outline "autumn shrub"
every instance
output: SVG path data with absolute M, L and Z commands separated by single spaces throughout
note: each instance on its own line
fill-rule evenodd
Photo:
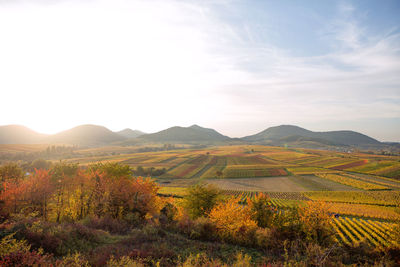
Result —
M 4 233 L 11 233 L 16 232 L 15 237 L 20 240 L 26 240 L 31 245 L 32 249 L 37 249 L 42 248 L 48 253 L 54 254 L 56 256 L 60 256 L 79 251 L 83 252 L 96 246 L 101 243 L 104 238 L 108 234 L 102 231 L 89 228 L 79 223 L 66 223 L 60 224 L 56 223 L 46 222 L 36 218 L 35 220 L 30 219 L 22 220 L 17 220 L 4 226 L 0 226 L 0 230 L 4 231 Z
M 324 202 L 313 201 L 315 202 L 308 201 L 306 206 L 299 206 L 299 220 L 301 224 L 302 232 L 308 242 L 315 243 L 326 246 L 334 242 L 334 237 L 335 233 L 336 233 L 331 224 L 332 217 L 328 210 L 327 204 Z
M 114 257 L 111 257 L 107 263 L 107 266 L 110 267 L 142 267 L 146 266 L 142 263 L 138 261 L 134 260 L 127 256 L 124 256 L 116 260 Z
M 43 253 L 39 251 L 30 251 L 31 247 L 26 240 L 18 240 L 14 238 L 14 234 L 9 234 L 1 239 L 0 244 L 0 266 L 8 267 L 9 266 L 50 266 L 52 262 L 52 256 Z
M 216 241 L 218 236 L 217 227 L 214 222 L 209 219 L 209 218 L 204 217 L 200 217 L 195 220 L 194 221 L 190 235 L 189 233 L 190 238 L 195 239 L 211 241 Z
M 205 185 L 199 184 L 188 188 L 187 194 L 184 199 L 184 205 L 189 215 L 194 219 L 203 216 L 207 216 L 214 207 L 221 199 L 222 195 L 218 188 L 212 185 Z
M 0 256 L 3 256 L 11 253 L 18 252 L 26 252 L 30 251 L 30 247 L 31 247 L 27 242 L 26 240 L 16 240 L 14 237 L 15 233 L 13 233 L 5 236 L 1 239 L 0 244 Z
M 131 227 L 126 221 L 113 218 L 110 216 L 101 217 L 95 216 L 89 216 L 82 221 L 83 224 L 88 227 L 94 229 L 98 229 L 106 231 L 112 234 L 127 234 L 131 228 Z
M 177 265 L 179 267 L 200 267 L 204 266 L 213 267 L 221 267 L 225 265 L 221 262 L 221 261 L 213 259 L 208 258 L 207 255 L 198 253 L 200 254 L 192 255 L 192 254 L 188 256 L 185 260 Z
M 148 226 L 141 229 L 133 229 L 127 238 L 125 238 L 114 244 L 95 248 L 89 254 L 90 263 L 94 266 L 104 266 L 113 257 L 116 261 L 122 257 L 127 256 L 131 259 L 142 263 L 148 266 L 153 266 L 155 262 L 160 262 L 161 266 L 173 266 L 178 257 L 176 252 L 172 250 L 169 242 L 173 242 L 173 240 L 165 241 L 165 234 L 161 228 L 154 226 Z
M 271 240 L 271 230 L 267 228 L 259 228 L 255 231 L 254 236 L 254 245 L 259 248 L 264 249 L 268 248 L 270 246 Z
M 222 202 L 216 205 L 211 211 L 209 215 L 210 220 L 214 223 L 217 229 L 219 236 L 224 240 L 228 240 L 232 242 L 236 242 L 240 244 L 254 244 L 254 235 L 257 229 L 257 224 L 251 217 L 251 212 L 248 207 L 243 205 L 239 204 L 239 199 L 231 198 L 226 202 Z
M 194 255 L 192 254 L 187 257 L 184 261 L 177 264 L 178 267 L 201 267 L 205 266 L 210 267 L 226 267 L 230 266 L 239 267 L 247 267 L 254 266 L 251 261 L 252 260 L 250 256 L 246 254 L 238 253 L 236 256 L 235 260 L 231 262 L 230 263 L 229 265 L 224 263 L 217 259 L 213 259 L 202 253 L 201 253 Z
M 106 245 L 98 247 L 89 252 L 88 257 L 89 263 L 90 265 L 95 267 L 99 266 L 106 266 L 108 261 L 113 257 L 118 259 L 119 258 L 123 256 L 127 256 L 131 250 L 129 247 L 122 244 L 113 244 L 111 245 Z
M 78 252 L 77 253 L 71 254 L 69 254 L 65 256 L 61 259 L 58 259 L 55 264 L 56 267 L 90 267 L 89 263 L 85 257 Z
M 6 255 L 1 256 L 0 259 L 0 266 L 5 267 L 15 267 L 36 266 L 53 266 L 53 260 L 51 256 L 49 255 L 44 255 L 35 251 L 30 251 L 26 252 L 20 251 L 16 251 L 18 252 L 13 252 Z
M 178 211 L 178 209 L 173 203 L 169 202 L 167 202 L 160 211 L 159 220 L 160 224 L 164 227 L 169 227 L 174 226 L 176 222 L 174 219 L 177 215 Z

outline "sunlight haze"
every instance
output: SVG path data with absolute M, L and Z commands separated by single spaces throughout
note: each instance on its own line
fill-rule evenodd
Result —
M 400 8 L 399 1 L 372 2 L 368 1 L 151 1 L 16 1 L 0 0 L 0 87 L 2 98 L 0 109 L 0 125 L 20 124 L 42 133 L 55 133 L 86 123 L 102 125 L 114 131 L 130 128 L 152 133 L 175 125 L 188 126 L 195 124 L 215 129 L 228 136 L 237 137 L 253 134 L 274 125 L 293 124 L 317 131 L 340 130 L 358 131 L 383 141 L 400 141 Z

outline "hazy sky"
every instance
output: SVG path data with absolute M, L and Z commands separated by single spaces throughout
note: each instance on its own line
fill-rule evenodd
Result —
M 187 126 L 194 124 L 214 128 L 224 134 L 237 137 L 256 133 L 268 127 L 283 124 L 294 124 L 313 130 L 330 130 L 349 129 L 359 131 L 383 141 L 400 141 L 400 1 L 281 1 L 172 1 L 166 0 L 154 1 L 112 0 L 108 1 L 0 0 L 0 124 L 22 124 L 42 133 L 53 133 L 86 123 L 103 125 L 114 131 L 129 127 L 151 133 L 174 125 Z

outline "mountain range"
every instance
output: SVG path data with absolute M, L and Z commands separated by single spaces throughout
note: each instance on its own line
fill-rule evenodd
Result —
M 243 143 L 277 145 L 292 145 L 302 147 L 351 146 L 378 146 L 384 144 L 377 140 L 363 134 L 352 131 L 340 131 L 314 132 L 297 126 L 289 125 L 282 125 L 268 128 L 256 134 L 240 138 L 231 138 L 221 134 L 213 129 L 201 127 L 197 125 L 193 125 L 189 127 L 182 127 L 176 126 L 154 133 L 147 134 L 137 130 L 127 129 L 118 132 L 114 132 L 102 126 L 92 125 L 82 125 L 56 134 L 50 135 L 40 134 L 26 127 L 17 125 L 8 125 L 6 126 L 0 126 L 0 144 L 31 144 L 35 143 L 56 144 L 68 144 L 82 146 L 126 145 L 130 144 L 153 143 L 171 143 L 212 144 L 222 144 Z

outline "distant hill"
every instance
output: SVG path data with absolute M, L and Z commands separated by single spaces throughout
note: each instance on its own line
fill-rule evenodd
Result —
M 126 129 L 116 132 L 114 132 L 126 138 L 135 138 L 143 135 L 147 133 L 142 132 L 138 130 L 134 130 L 127 128 Z
M 138 137 L 142 140 L 153 142 L 171 142 L 175 143 L 196 142 L 203 142 L 208 143 L 228 141 L 232 139 L 219 133 L 213 129 L 208 128 L 204 128 L 197 125 L 193 125 L 189 127 L 181 127 L 177 126 L 166 129 L 156 133 L 143 135 L 144 136 Z
M 296 141 L 310 141 L 327 145 L 352 145 L 356 146 L 361 145 L 377 145 L 382 143 L 370 137 L 360 133 L 352 131 L 338 131 L 320 132 L 316 132 L 310 131 L 300 127 L 291 125 L 280 125 L 282 126 L 271 127 L 257 134 L 241 138 L 242 140 L 250 142 L 265 142 L 280 143 Z
M 15 125 L 8 125 L 4 126 L 0 126 L 0 144 L 33 144 L 37 143 L 58 144 L 67 144 L 83 146 L 132 145 L 140 145 L 146 143 L 180 143 L 214 145 L 222 145 L 251 143 L 255 143 L 269 145 L 287 145 L 295 147 L 330 149 L 335 146 L 339 147 L 346 146 L 356 146 L 362 148 L 378 149 L 383 147 L 396 146 L 400 145 L 382 143 L 370 137 L 360 133 L 352 131 L 342 131 L 314 132 L 297 126 L 289 125 L 283 125 L 269 128 L 259 133 L 241 138 L 231 138 L 221 134 L 213 129 L 201 127 L 197 125 L 193 125 L 189 127 L 182 127 L 176 126 L 151 134 L 146 134 L 138 130 L 126 129 L 117 132 L 113 132 L 103 126 L 91 125 L 83 125 L 52 135 L 46 135 L 35 132 L 23 126 Z
M 45 134 L 41 134 L 34 131 L 24 126 L 16 125 L 8 125 L 4 126 L 0 126 L 0 144 L 30 144 L 41 143 L 42 141 L 46 136 Z
M 116 142 L 121 141 L 126 139 L 126 138 L 102 126 L 92 125 L 81 125 L 65 131 L 50 136 L 46 139 L 47 143 L 51 143 L 70 144 L 84 146 L 92 146 L 107 145 Z

